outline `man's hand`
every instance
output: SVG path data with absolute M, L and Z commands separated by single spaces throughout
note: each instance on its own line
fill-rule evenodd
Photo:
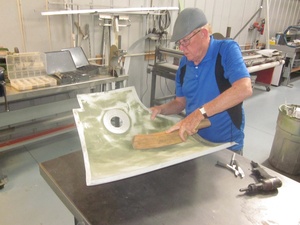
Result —
M 161 108 L 160 106 L 155 106 L 150 108 L 151 112 L 151 120 L 154 120 L 156 118 L 157 114 L 161 114 L 162 109 Z
M 150 109 L 152 113 L 151 114 L 151 120 L 156 119 L 154 118 L 158 115 L 157 114 L 167 115 L 171 115 L 180 113 L 185 107 L 186 101 L 184 97 L 176 97 L 175 99 L 169 102 L 162 105 L 151 107 Z
M 186 141 L 188 135 L 190 136 L 198 132 L 198 130 L 197 128 L 200 123 L 204 118 L 203 116 L 198 109 L 196 110 L 188 116 L 170 128 L 166 131 L 166 133 L 170 133 L 176 130 L 179 130 L 179 134 L 180 138 L 184 141 Z

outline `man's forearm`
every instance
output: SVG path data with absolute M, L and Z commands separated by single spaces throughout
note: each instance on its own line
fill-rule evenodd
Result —
M 226 110 L 238 104 L 243 101 L 247 98 L 252 95 L 252 88 L 250 78 L 248 81 L 248 78 L 245 78 L 239 81 L 234 85 L 219 96 L 210 102 L 209 102 L 204 105 L 206 112 L 208 116 L 211 116 Z
M 185 101 L 182 101 L 182 99 L 177 99 L 177 98 L 167 103 L 160 106 L 161 108 L 161 114 L 166 115 L 178 114 L 184 110 L 185 108 Z

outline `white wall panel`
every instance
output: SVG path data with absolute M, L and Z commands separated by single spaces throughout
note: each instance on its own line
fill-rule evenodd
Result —
M 191 2 L 191 7 L 195 7 L 199 8 L 203 10 L 206 8 L 206 4 L 207 0 L 201 0 L 199 1 L 194 1 L 194 3 Z
M 32 51 L 40 49 L 45 50 L 57 49 L 60 48 L 60 43 L 64 45 L 71 44 L 71 24 L 68 16 L 49 16 L 50 29 L 47 28 L 47 17 L 39 15 L 41 11 L 45 11 L 47 1 L 21 0 L 10 1 L 8 7 L 1 7 L 0 11 L 3 18 L 0 23 L 1 27 L 6 29 L 6 35 L 0 39 L 0 44 L 11 48 L 15 46 L 19 47 L 21 50 Z M 182 0 L 184 7 L 199 7 L 205 12 L 209 21 L 212 25 L 213 31 L 225 34 L 227 27 L 231 27 L 231 36 L 234 36 L 257 10 L 262 0 Z M 299 0 L 270 0 L 270 35 L 274 36 L 276 32 L 282 31 L 290 25 L 296 25 L 300 18 L 300 5 Z M 80 8 L 88 8 L 90 3 L 97 7 L 149 7 L 152 2 L 152 6 L 178 6 L 178 1 L 174 0 L 125 0 L 121 1 L 113 0 L 94 0 L 88 2 L 84 0 L 73 0 L 74 5 L 80 4 Z M 82 24 L 89 23 L 95 26 L 90 29 L 95 36 L 100 35 L 102 29 L 97 26 L 97 16 L 73 16 L 75 21 L 79 19 Z M 129 40 L 134 38 L 124 37 L 132 34 L 132 30 L 138 33 L 134 36 L 138 36 L 141 32 L 136 29 L 146 29 L 135 24 L 134 17 L 131 32 L 122 30 L 121 31 L 124 40 L 122 43 L 126 48 L 130 44 Z M 236 40 L 241 44 L 247 43 L 252 36 L 246 28 Z M 49 4 L 49 9 L 54 10 L 63 9 L 63 5 Z M 18 9 L 17 4 L 19 1 L 23 15 L 18 15 Z M 176 12 L 172 12 L 172 26 L 177 15 Z M 99 37 L 94 37 L 94 44 L 100 41 Z M 21 26 L 24 27 L 24 38 L 22 35 Z M 267 16 L 263 8 L 262 17 Z M 59 3 L 63 3 L 66 1 L 60 0 L 55 1 Z M 48 42 L 51 34 L 51 43 Z M 141 18 L 136 21 L 143 21 Z M 22 26 L 19 21 L 23 21 Z M 172 32 L 172 27 L 168 31 Z M 9 23 L 5 22 L 9 19 Z M 49 1 L 54 2 L 55 0 Z
M 0 0 L 5 2 L 5 4 L 1 4 L 0 11 L 1 18 L 0 23 L 3 33 L 0 37 L 0 45 L 8 48 L 12 51 L 14 47 L 18 47 L 21 52 L 26 51 L 38 51 L 42 52 L 46 51 L 59 50 L 73 45 L 72 32 L 76 35 L 77 44 L 82 46 L 89 57 L 94 57 L 101 53 L 103 27 L 99 26 L 98 15 L 50 16 L 41 16 L 40 12 L 45 11 L 48 4 L 50 11 L 64 9 L 64 4 L 49 4 L 54 2 L 63 3 L 72 1 L 70 0 L 45 0 L 41 1 L 31 0 L 14 0 L 10 1 Z M 203 10 L 212 26 L 213 32 L 219 32 L 225 35 L 227 27 L 231 27 L 231 37 L 234 37 L 254 14 L 258 10 L 262 0 L 181 0 L 183 7 L 197 7 Z M 275 36 L 276 32 L 284 31 L 288 26 L 297 24 L 300 19 L 300 0 L 269 0 L 270 4 L 270 9 L 269 28 L 270 37 Z M 109 8 L 113 7 L 117 8 L 122 7 L 179 6 L 179 0 L 92 0 L 88 1 L 84 0 L 73 0 L 75 9 L 80 8 L 80 9 L 89 8 L 91 4 L 96 8 Z M 130 72 L 130 81 L 138 90 L 140 96 L 144 95 L 145 104 L 149 103 L 149 85 L 151 76 L 146 73 L 146 67 L 149 62 L 144 60 L 144 57 L 134 57 L 132 61 L 133 68 Z M 131 26 L 126 28 L 121 28 L 118 34 L 122 36 L 121 48 L 126 50 L 137 40 L 147 34 L 147 16 L 137 15 L 130 15 Z M 266 0 L 264 0 L 263 9 L 260 14 L 256 15 L 235 40 L 241 45 L 248 43 L 252 43 L 258 40 L 261 42 L 266 42 L 268 37 L 265 32 L 262 36 L 255 30 L 249 31 L 248 29 L 258 17 L 266 18 Z M 89 40 L 82 40 L 78 31 L 74 24 L 75 21 L 79 23 L 82 28 L 88 24 L 90 29 Z M 159 83 L 159 95 L 169 94 L 170 82 L 163 79 Z M 169 36 L 172 34 L 174 22 L 179 12 L 171 11 L 171 24 L 168 30 Z M 149 50 L 149 44 L 144 42 L 138 50 L 142 52 Z M 19 15 L 18 6 L 20 2 L 21 12 Z M 150 46 L 155 46 L 155 41 Z
M 231 37 L 234 37 L 240 30 L 243 27 L 244 23 L 243 24 L 244 16 L 245 6 L 244 1 L 238 0 L 231 0 L 229 6 L 229 15 L 228 24 L 227 26 L 231 27 Z M 238 41 L 237 39 L 236 41 Z
M 281 18 L 281 27 L 285 27 L 289 26 L 287 24 L 289 13 L 289 6 L 291 1 L 283 1 L 283 5 L 281 9 L 282 9 L 281 13 L 279 14 Z
M 22 35 L 22 31 L 20 28 L 19 14 L 18 13 L 17 1 L 5 1 L 5 6 L 7 7 L 3 7 L 4 3 L 4 1 L 2 0 L 0 11 L 1 18 L 0 21 L 1 32 L 0 39 L 0 46 L 7 47 L 7 48 L 22 47 L 23 45 Z
M 269 17 L 270 24 L 270 28 L 271 26 L 274 30 L 278 31 L 280 30 L 280 26 L 281 18 L 278 16 L 281 11 L 280 8 L 281 8 L 281 4 L 282 0 L 273 0 L 271 5 L 270 6 L 270 19 Z

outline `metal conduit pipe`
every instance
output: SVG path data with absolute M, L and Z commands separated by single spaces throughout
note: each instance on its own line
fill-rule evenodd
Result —
M 166 54 L 170 56 L 177 57 L 182 57 L 183 55 L 183 53 L 184 52 L 180 51 L 173 49 L 165 48 L 160 46 L 156 49 L 161 53 L 162 53 Z

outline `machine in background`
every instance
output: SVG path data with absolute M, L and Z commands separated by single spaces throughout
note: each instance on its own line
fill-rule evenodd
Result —
M 287 86 L 291 86 L 290 81 L 290 74 L 294 72 L 296 72 L 300 70 L 300 26 L 290 26 L 282 33 L 278 33 L 276 34 L 276 38 L 277 44 L 275 45 L 270 45 L 271 50 L 272 49 L 276 49 L 283 52 L 284 55 L 285 53 L 285 63 L 282 78 L 282 84 Z

